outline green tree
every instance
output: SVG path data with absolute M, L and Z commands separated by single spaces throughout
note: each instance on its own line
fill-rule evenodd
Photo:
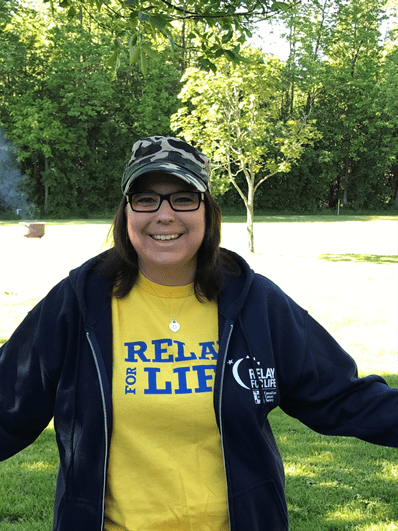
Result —
M 254 253 L 253 217 L 254 213 L 254 196 L 260 185 L 276 173 L 289 171 L 292 163 L 300 157 L 306 144 L 312 141 L 316 133 L 312 125 L 307 122 L 307 117 L 291 116 L 282 120 L 280 109 L 280 97 L 283 90 L 283 64 L 278 60 L 265 57 L 257 50 L 248 48 L 245 52 L 246 58 L 251 60 L 243 65 L 233 65 L 219 59 L 216 72 L 207 73 L 197 68 L 188 69 L 183 79 L 184 86 L 180 94 L 181 101 L 188 105 L 179 109 L 178 113 L 171 117 L 172 128 L 180 131 L 187 141 L 193 141 L 209 155 L 216 166 L 216 171 L 224 171 L 245 205 L 247 213 L 247 229 L 249 250 Z M 238 184 L 238 178 L 242 174 L 245 179 L 245 186 Z M 221 179 L 221 185 L 225 187 L 225 180 Z M 218 180 L 211 185 L 217 185 Z
M 42 212 L 57 216 L 80 215 L 113 211 L 120 198 L 120 176 L 132 145 L 137 138 L 151 134 L 170 134 L 169 115 L 178 109 L 177 95 L 180 89 L 178 59 L 169 52 L 161 50 L 151 61 L 153 65 L 145 78 L 136 66 L 123 59 L 115 77 L 113 68 L 104 66 L 103 58 L 112 49 L 110 35 L 101 35 L 92 31 L 88 20 L 72 21 L 61 12 L 49 21 L 46 14 L 18 4 L 13 15 L 9 16 L 0 37 L 0 123 L 10 139 L 17 143 L 20 163 L 27 180 L 30 198 Z
M 171 135 L 170 122 L 170 116 L 176 112 L 180 104 L 177 96 L 181 89 L 181 77 L 176 59 L 166 50 L 152 59 L 150 59 L 151 65 L 145 78 L 141 83 L 137 96 L 137 105 L 135 110 L 136 118 L 134 125 L 134 133 L 139 138 L 156 135 L 160 132 L 166 136 Z
M 380 111 L 377 116 L 379 128 L 382 132 L 380 147 L 384 156 L 386 169 L 385 173 L 387 186 L 391 196 L 390 202 L 398 208 L 398 147 L 397 143 L 398 131 L 398 103 L 396 95 L 396 88 L 398 84 L 398 28 L 396 27 L 391 30 L 390 37 L 384 47 L 385 56 L 381 67 L 380 78 Z
M 73 202 L 65 203 L 65 196 L 74 189 L 76 194 L 79 190 L 70 173 L 71 165 L 75 165 L 90 152 L 90 134 L 95 123 L 95 118 L 103 115 L 104 105 L 113 96 L 109 76 L 100 65 L 101 56 L 92 52 L 93 39 L 81 26 L 65 25 L 46 28 L 43 20 L 36 15 L 36 33 L 32 34 L 29 30 L 33 14 L 32 10 L 26 10 L 14 18 L 10 31 L 19 35 L 19 42 L 27 46 L 26 39 L 34 52 L 26 57 L 26 65 L 31 73 L 28 85 L 25 81 L 25 90 L 21 94 L 19 83 L 13 88 L 19 91 L 11 95 L 8 105 L 9 113 L 8 131 L 10 138 L 19 145 L 19 161 L 24 161 L 26 172 L 30 178 L 30 187 L 33 199 L 38 205 L 42 204 L 45 212 L 65 214 Z M 43 193 L 43 201 L 39 196 Z
M 337 22 L 333 32 L 329 55 L 330 68 L 328 72 L 329 76 L 333 71 L 334 83 L 334 95 L 339 99 L 335 102 L 339 105 L 340 157 L 339 169 L 343 189 L 343 202 L 347 205 L 351 193 L 351 201 L 358 199 L 358 188 L 355 184 L 353 169 L 366 154 L 372 143 L 372 135 L 375 124 L 374 120 L 378 103 L 378 87 L 377 80 L 381 54 L 381 50 L 379 45 L 380 31 L 379 27 L 382 14 L 382 4 L 379 0 L 365 1 L 357 1 L 346 4 L 342 4 L 337 14 Z M 369 172 L 368 180 L 378 176 Z
M 323 0 L 313 10 L 307 1 L 297 5 L 293 14 L 285 17 L 288 28 L 287 34 L 293 51 L 288 61 L 289 71 L 290 94 L 294 93 L 292 85 L 297 83 L 307 95 L 307 109 L 312 108 L 312 115 L 322 136 L 314 145 L 320 166 L 315 163 L 313 179 L 329 181 L 329 195 L 326 199 L 333 206 L 340 197 L 347 204 L 365 207 L 378 197 L 383 201 L 381 191 L 383 178 L 381 140 L 384 128 L 381 123 L 379 75 L 382 62 L 382 48 L 380 42 L 380 23 L 384 15 L 383 2 L 358 0 L 344 1 Z M 293 97 L 289 101 L 293 106 Z
M 217 0 L 186 0 L 179 2 L 160 0 L 143 1 L 139 0 L 120 1 L 122 2 L 95 0 L 59 0 L 58 5 L 67 10 L 69 16 L 81 20 L 85 17 L 92 19 L 99 27 L 108 29 L 115 36 L 115 47 L 112 59 L 118 66 L 119 56 L 125 52 L 131 62 L 140 61 L 142 69 L 145 73 L 147 66 L 147 57 L 153 55 L 151 44 L 156 43 L 159 38 L 168 41 L 173 49 L 177 47 L 185 51 L 190 45 L 195 47 L 199 61 L 203 66 L 214 68 L 216 58 L 224 54 L 231 61 L 239 60 L 239 45 L 231 45 L 232 36 L 250 36 L 253 21 L 270 17 L 276 13 L 290 8 L 290 1 L 272 0 L 235 0 L 228 2 Z M 185 25 L 194 22 L 194 29 L 187 34 Z M 53 12 L 58 4 L 52 0 L 44 0 L 49 2 Z

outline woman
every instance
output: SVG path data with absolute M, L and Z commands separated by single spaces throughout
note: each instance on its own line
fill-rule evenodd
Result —
M 398 393 L 377 376 L 358 379 L 355 363 L 315 321 L 269 280 L 253 272 L 240 256 L 219 248 L 221 214 L 208 189 L 210 160 L 180 139 L 153 137 L 137 142 L 122 179 L 123 198 L 114 221 L 114 248 L 71 272 L 26 318 L 0 352 L 0 459 L 5 459 L 31 444 L 54 416 L 60 463 L 54 514 L 54 531 L 102 530 L 281 531 L 288 529 L 282 462 L 266 417 L 277 406 L 322 434 L 354 436 L 376 444 L 398 447 Z

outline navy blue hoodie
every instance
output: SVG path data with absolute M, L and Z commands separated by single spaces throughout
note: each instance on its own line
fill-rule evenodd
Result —
M 267 278 L 254 273 L 242 259 L 238 257 L 241 268 L 240 276 L 227 276 L 219 301 L 219 350 L 214 387 L 214 407 L 221 436 L 228 493 L 230 531 L 287 531 L 288 517 L 285 497 L 283 464 L 267 418 L 269 412 L 277 406 L 321 434 L 353 436 L 376 444 L 398 447 L 398 389 L 391 389 L 380 376 L 358 377 L 355 363 L 322 327 Z M 74 271 L 51 291 L 28 315 L 0 351 L 0 460 L 7 459 L 33 442 L 53 417 L 60 457 L 54 512 L 54 531 L 99 531 L 103 529 L 106 475 L 112 427 L 112 328 L 108 281 L 96 271 L 97 257 Z

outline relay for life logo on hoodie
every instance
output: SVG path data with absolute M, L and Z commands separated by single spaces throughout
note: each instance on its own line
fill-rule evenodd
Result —
M 229 359 L 227 363 L 237 384 L 243 388 L 252 391 L 255 404 L 261 404 L 262 400 L 262 395 L 265 402 L 274 402 L 277 392 L 277 383 L 275 367 L 271 367 L 263 368 L 258 360 L 247 355 L 246 357 L 237 359 L 238 360 Z

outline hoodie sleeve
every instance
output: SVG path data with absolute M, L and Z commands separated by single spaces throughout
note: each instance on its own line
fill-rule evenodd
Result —
M 287 414 L 298 419 L 312 429 L 323 434 L 332 435 L 352 436 L 375 444 L 398 447 L 398 389 L 389 387 L 383 378 L 375 375 L 359 378 L 355 362 L 322 326 L 286 296 L 284 307 L 275 312 L 274 318 L 283 320 L 284 324 L 279 323 L 277 329 L 286 331 L 277 335 L 276 343 L 278 347 L 276 357 L 284 392 L 281 397 L 281 407 Z
M 69 281 L 65 280 L 53 289 L 27 316 L 0 350 L 0 461 L 15 454 L 32 443 L 47 426 L 53 415 L 56 391 L 62 369 L 63 359 L 68 343 L 73 339 L 69 331 L 70 327 L 67 316 L 76 304 L 71 290 L 66 289 Z

